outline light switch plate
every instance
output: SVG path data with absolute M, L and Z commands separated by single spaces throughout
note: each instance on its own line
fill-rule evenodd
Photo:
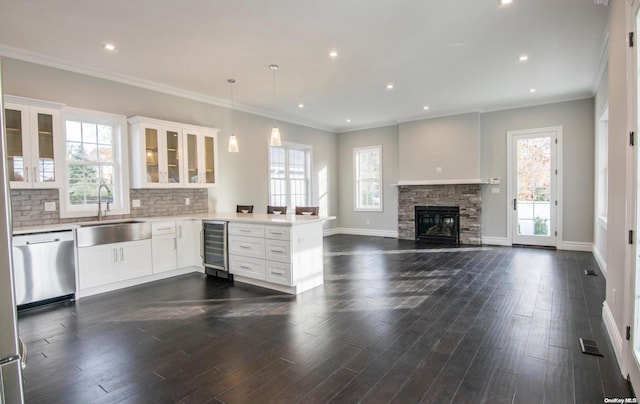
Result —
M 489 179 L 489 183 L 493 185 L 501 184 L 500 183 L 500 178 L 498 177 L 492 177 Z
M 441 173 L 442 171 L 442 167 L 436 167 L 436 171 L 437 173 Z
M 141 207 L 140 200 L 132 200 L 131 203 L 132 203 L 132 207 L 137 208 Z
M 45 212 L 52 212 L 56 211 L 56 202 L 45 202 L 44 205 Z
M 185 205 L 190 205 L 190 198 L 185 198 Z

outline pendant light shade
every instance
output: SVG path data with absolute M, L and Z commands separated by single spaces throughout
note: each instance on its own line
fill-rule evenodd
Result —
M 237 138 L 235 134 L 233 133 L 232 133 L 229 138 L 228 148 L 228 152 L 235 153 L 239 152 L 239 150 Z
M 282 145 L 280 133 L 279 128 L 275 125 L 272 129 L 270 139 L 270 146 L 274 147 L 278 147 Z
M 270 146 L 274 147 L 278 147 L 282 145 L 281 137 L 279 129 L 276 124 L 275 119 L 274 120 L 274 125 L 271 131 L 270 142 Z M 268 67 L 273 71 L 273 91 L 274 105 L 275 107 L 276 95 L 276 70 L 278 70 L 279 66 L 275 64 L 273 64 Z
M 229 138 L 228 147 L 228 152 L 235 153 L 239 152 L 238 141 L 236 135 L 232 132 Z M 233 109 L 234 105 L 233 88 L 234 82 L 235 84 L 235 79 L 229 79 L 226 81 L 230 84 L 231 90 L 231 113 L 230 126 L 233 122 Z

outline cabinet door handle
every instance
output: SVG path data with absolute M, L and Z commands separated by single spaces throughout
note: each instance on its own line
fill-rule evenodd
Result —
M 174 241 L 174 250 L 177 250 L 177 238 L 174 237 L 173 239 Z
M 118 261 L 117 250 L 115 247 L 113 250 L 113 256 L 114 262 L 117 262 Z
M 24 172 L 25 170 L 25 182 L 29 183 L 29 167 L 25 167 Z
M 513 210 L 517 210 L 517 200 L 515 197 L 513 200 Z
M 270 271 L 271 275 L 284 276 L 284 273 L 282 272 L 277 272 L 271 271 L 271 273 Z
M 249 249 L 252 247 L 245 245 L 239 245 L 240 248 L 245 249 Z
M 238 230 L 244 233 L 248 233 L 252 231 L 249 229 L 240 229 Z
M 204 251 L 203 253 L 204 247 L 204 229 L 203 227 L 200 231 L 200 255 L 204 260 Z
M 281 236 L 285 234 L 282 232 L 270 231 L 270 234 L 273 235 L 279 235 Z
M 274 254 L 284 254 L 284 250 L 274 249 L 270 249 L 270 252 Z
M 34 183 L 38 181 L 37 172 L 37 168 L 35 167 L 33 167 L 33 175 L 32 180 Z
M 163 227 L 161 228 L 157 228 L 157 230 L 171 230 L 171 227 Z
M 251 267 L 244 265 L 242 265 L 238 266 L 242 269 L 249 270 L 251 270 Z
M 122 262 L 124 259 L 123 249 L 121 246 L 120 251 L 120 257 L 122 258 L 120 258 Z
M 182 238 L 182 228 L 180 224 L 178 227 L 178 237 L 181 238 Z

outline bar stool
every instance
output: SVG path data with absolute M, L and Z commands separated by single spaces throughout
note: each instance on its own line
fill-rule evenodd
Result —
M 253 213 L 253 205 L 237 205 L 236 213 Z
M 307 207 L 302 207 L 298 206 L 295 210 L 295 214 L 298 215 L 313 215 L 317 216 L 319 208 L 317 206 Z
M 267 208 L 267 214 L 286 214 L 287 212 L 287 206 L 272 206 L 268 205 Z

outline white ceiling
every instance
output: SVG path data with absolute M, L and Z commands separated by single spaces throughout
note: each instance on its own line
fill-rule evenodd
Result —
M 602 60 L 607 28 L 607 8 L 590 0 L 516 0 L 509 6 L 498 6 L 498 0 L 146 0 L 0 0 L 0 54 L 151 87 L 161 86 L 166 91 L 181 93 L 223 105 L 230 99 L 229 77 L 238 80 L 234 87 L 236 108 L 336 131 L 340 131 L 470 111 L 483 111 L 592 96 Z M 268 65 L 278 63 L 276 101 L 272 95 L 272 73 Z M 114 42 L 118 49 L 111 53 L 101 48 L 104 42 Z M 327 53 L 335 48 L 341 55 L 332 60 Z M 528 62 L 517 62 L 522 53 L 531 56 Z M 394 83 L 394 90 L 385 90 L 386 83 Z

